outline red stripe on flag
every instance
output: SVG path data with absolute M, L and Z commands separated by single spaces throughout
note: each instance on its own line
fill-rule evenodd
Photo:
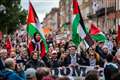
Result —
M 73 0 L 73 14 L 78 14 L 79 13 L 78 4 L 77 0 Z
M 29 10 L 28 17 L 27 24 L 34 23 L 36 23 L 36 17 L 37 17 L 34 9 L 31 3 L 29 5 Z
M 93 24 L 91 24 L 90 33 L 91 35 L 95 35 L 99 33 L 100 33 L 100 29 L 96 26 Z

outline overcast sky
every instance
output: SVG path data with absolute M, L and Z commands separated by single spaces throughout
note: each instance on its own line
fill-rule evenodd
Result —
M 59 7 L 59 1 L 61 0 L 30 0 L 32 3 L 36 11 L 40 21 L 41 23 L 43 21 L 43 17 L 44 18 L 46 13 L 49 13 L 50 10 L 55 7 Z M 28 10 L 29 2 L 29 0 L 21 0 L 21 4 L 23 8 Z

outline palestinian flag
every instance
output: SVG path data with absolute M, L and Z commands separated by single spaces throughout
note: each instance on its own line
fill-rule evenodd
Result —
M 8 55 L 10 55 L 12 47 L 12 45 L 11 41 L 10 36 L 7 36 L 5 43 L 5 48 L 7 49 Z
M 105 40 L 107 40 L 106 36 L 102 33 L 104 32 L 100 32 L 102 31 L 94 24 L 92 24 L 91 23 L 90 34 L 93 40 L 101 42 L 105 42 Z
M 73 19 L 72 24 L 72 40 L 74 44 L 78 46 L 80 44 L 81 40 L 87 41 L 85 42 L 90 46 L 92 46 L 94 43 L 87 31 L 82 17 L 80 11 L 77 0 L 73 0 L 73 17 L 72 21 Z
M 43 31 L 43 30 L 39 22 L 38 16 L 37 15 L 31 3 L 29 5 L 29 11 L 28 16 L 27 25 L 28 25 L 26 29 L 27 29 L 27 33 L 32 37 L 33 37 L 34 33 L 37 32 L 40 34 L 42 41 L 41 46 L 42 44 L 41 48 L 42 46 L 41 51 L 41 57 L 43 57 L 47 54 L 45 53 L 48 52 L 48 48 L 45 37 Z

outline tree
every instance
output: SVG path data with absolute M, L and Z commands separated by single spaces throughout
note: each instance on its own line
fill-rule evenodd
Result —
M 20 0 L 0 0 L 0 5 L 2 5 L 6 8 L 3 10 L 0 9 L 0 30 L 4 33 L 5 33 L 9 34 L 13 32 L 20 27 L 16 27 L 21 23 L 21 24 L 25 24 L 26 23 L 26 19 L 27 11 L 21 9 L 20 4 Z

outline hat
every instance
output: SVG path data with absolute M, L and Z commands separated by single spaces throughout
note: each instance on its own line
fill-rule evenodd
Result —
M 33 68 L 29 68 L 25 71 L 25 75 L 27 79 L 31 78 L 36 77 L 36 70 Z

